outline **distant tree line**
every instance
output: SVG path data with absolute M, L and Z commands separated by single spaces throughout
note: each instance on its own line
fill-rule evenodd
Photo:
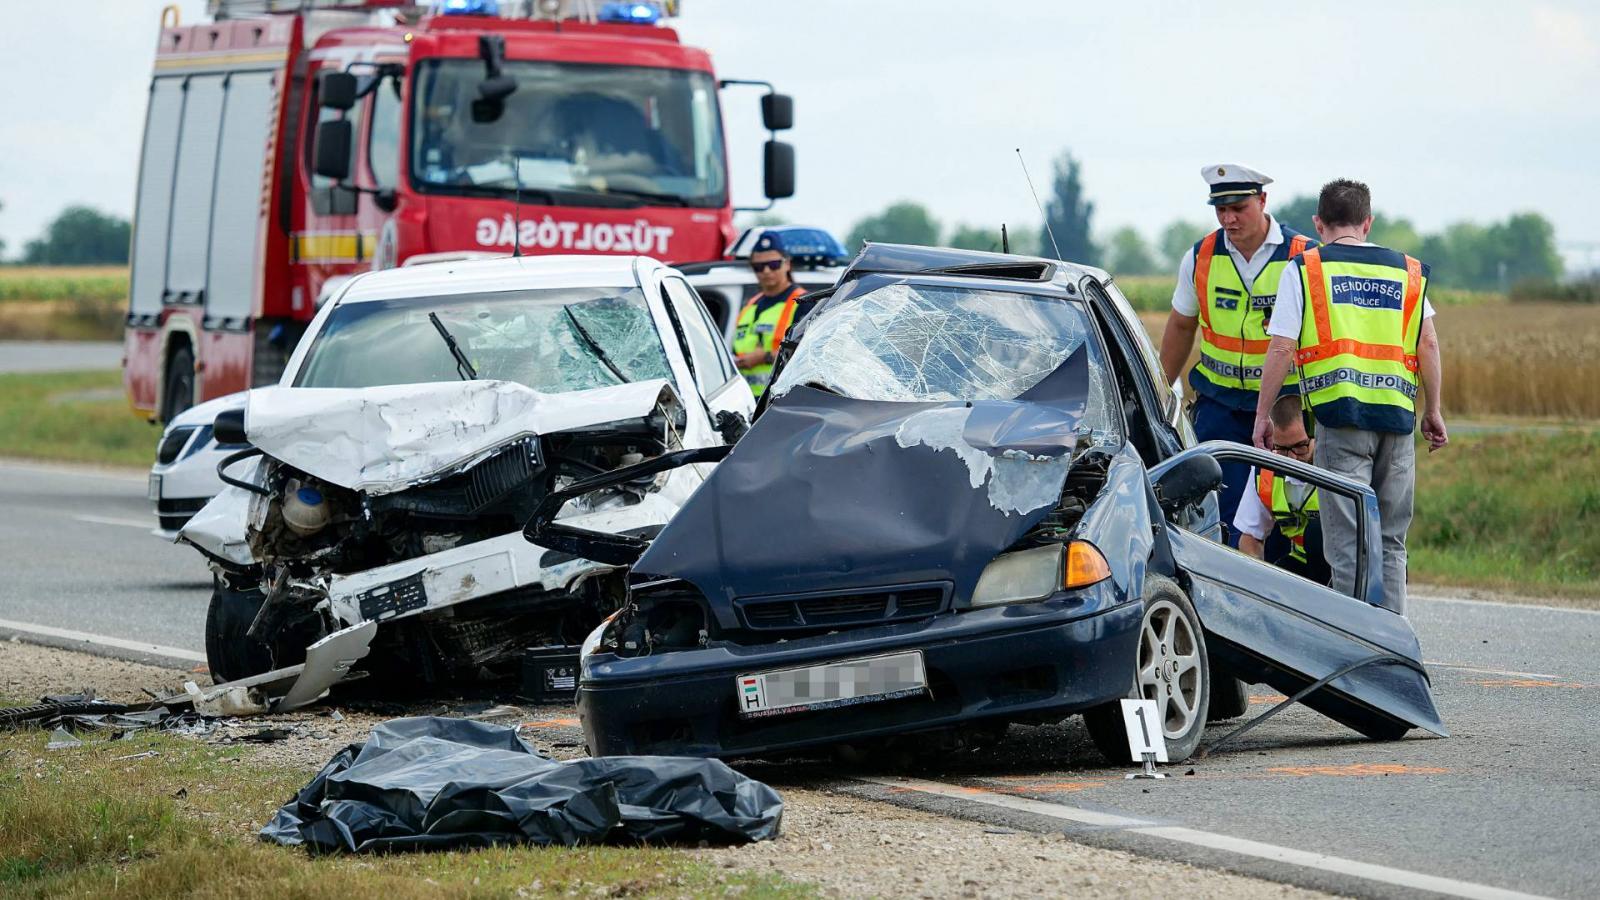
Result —
M 1532 212 L 1517 213 L 1487 225 L 1462 221 L 1435 233 L 1422 234 L 1409 220 L 1378 212 L 1370 240 L 1418 257 L 1432 266 L 1433 283 L 1452 288 L 1506 291 L 1519 284 L 1555 282 L 1563 273 L 1563 261 L 1556 248 L 1554 227 L 1542 215 Z M 1197 218 L 1171 221 L 1151 242 L 1134 227 L 1121 227 L 1096 240 L 1093 224 L 1095 205 L 1083 193 L 1080 163 L 1067 151 L 1055 159 L 1048 196 L 1044 197 L 1047 228 L 1035 228 L 1020 222 L 1009 227 L 1012 252 L 1031 253 L 1104 267 L 1114 274 L 1128 276 L 1174 273 L 1185 252 L 1218 225 Z M 956 225 L 947 232 L 924 205 L 903 199 L 855 223 L 848 235 L 848 247 L 856 249 L 866 240 L 955 246 L 970 249 L 999 250 L 999 226 Z M 1282 203 L 1268 199 L 1269 214 L 1313 237 L 1316 197 L 1301 195 Z
M 124 264 L 128 263 L 131 225 L 128 220 L 80 205 L 66 207 L 46 228 L 40 236 L 24 244 L 20 258 L 14 261 L 29 265 L 101 265 Z M 5 253 L 5 243 L 0 241 L 0 257 Z

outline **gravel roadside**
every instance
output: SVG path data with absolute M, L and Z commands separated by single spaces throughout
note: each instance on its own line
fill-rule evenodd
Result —
M 842 897 L 1108 897 L 1172 895 L 1194 898 L 1305 898 L 1329 896 L 1262 880 L 1073 843 L 1063 836 L 1011 831 L 823 790 L 785 786 L 783 833 L 774 841 L 742 847 L 692 849 L 688 851 L 714 865 L 736 871 L 752 871 L 816 885 L 823 895 Z M 205 739 L 230 740 L 267 727 L 287 729 L 290 735 L 276 742 L 250 746 L 251 757 L 263 764 L 303 769 L 308 778 L 345 744 L 362 740 L 373 726 L 396 715 L 463 714 L 520 727 L 531 744 L 555 758 L 572 758 L 584 752 L 571 708 L 475 704 L 425 704 L 409 709 L 362 710 L 357 703 L 318 706 L 287 715 L 246 719 Z M 142 688 L 160 692 L 174 689 L 185 680 L 205 678 L 188 672 L 13 641 L 0 642 L 0 693 L 9 704 L 28 704 L 41 696 L 93 688 L 105 699 L 133 702 L 148 699 Z

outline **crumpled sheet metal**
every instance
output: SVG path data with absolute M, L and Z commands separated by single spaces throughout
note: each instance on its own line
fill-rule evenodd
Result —
M 1051 319 L 1052 304 L 1027 300 L 1008 292 L 939 287 L 898 282 L 880 287 L 825 311 L 807 329 L 802 349 L 780 374 L 772 389 L 778 397 L 803 384 L 814 384 L 851 398 L 907 402 L 966 400 L 1009 400 L 1019 396 L 1058 368 L 1085 339 L 1078 314 Z
M 513 843 L 572 845 L 608 841 L 687 842 L 744 842 L 772 839 L 779 831 L 783 802 L 774 790 L 714 760 L 671 757 L 609 757 L 557 762 L 537 754 L 508 727 L 462 719 L 421 717 L 392 720 L 375 727 L 364 745 L 351 745 L 338 753 L 259 833 L 264 840 L 324 852 L 361 852 L 458 848 Z
M 512 382 L 484 380 L 396 385 L 355 389 L 279 387 L 252 390 L 247 408 L 246 429 L 252 444 L 271 456 L 332 484 L 373 494 L 393 493 L 442 477 L 472 464 L 509 442 L 525 436 L 560 432 L 649 416 L 664 396 L 677 397 L 667 381 L 658 379 L 570 393 L 544 394 Z
M 1068 433 L 1068 442 L 1051 456 L 1035 455 L 1019 450 L 1000 452 L 986 451 L 964 437 L 970 420 L 982 407 L 940 407 L 919 412 L 907 417 L 895 432 L 896 443 L 904 449 L 923 444 L 935 450 L 953 452 L 968 469 L 970 487 L 977 489 L 988 483 L 987 496 L 992 506 L 1005 513 L 1027 513 L 1057 501 L 1072 459 L 1061 450 L 1072 445 L 1076 437 Z

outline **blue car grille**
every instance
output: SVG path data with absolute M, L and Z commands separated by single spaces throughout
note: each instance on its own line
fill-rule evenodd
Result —
M 920 584 L 879 591 L 836 593 L 747 600 L 738 603 L 747 627 L 754 630 L 791 630 L 866 625 L 907 620 L 929 616 L 945 610 L 949 594 L 948 586 L 943 584 Z

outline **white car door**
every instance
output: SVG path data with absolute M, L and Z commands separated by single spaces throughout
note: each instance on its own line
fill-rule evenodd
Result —
M 687 344 L 688 357 L 693 367 L 695 382 L 704 401 L 707 418 L 715 428 L 719 417 L 741 416 L 747 424 L 754 411 L 755 401 L 748 385 L 739 373 L 726 343 L 721 340 L 709 314 L 691 286 L 681 277 L 670 275 L 663 279 L 664 292 Z

